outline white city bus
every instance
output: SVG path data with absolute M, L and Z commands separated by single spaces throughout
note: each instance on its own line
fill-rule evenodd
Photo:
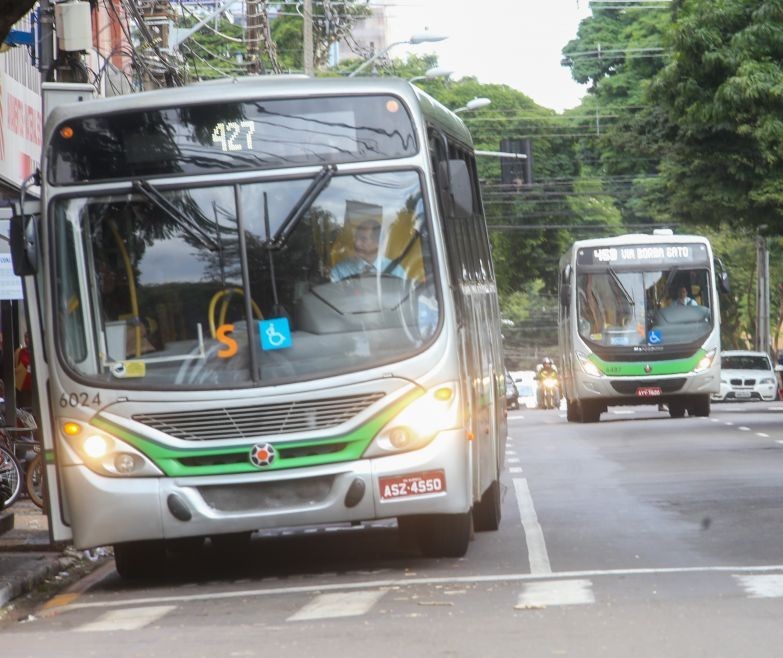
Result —
M 722 270 L 717 277 L 711 247 L 706 237 L 673 234 L 664 228 L 649 235 L 625 235 L 611 238 L 576 241 L 561 259 L 559 270 L 560 309 L 559 314 L 559 346 L 562 360 L 561 383 L 566 400 L 568 421 L 595 423 L 609 406 L 651 403 L 668 406 L 670 417 L 679 418 L 685 415 L 708 416 L 710 412 L 710 396 L 720 387 L 720 320 L 718 284 L 726 291 L 728 283 Z
M 496 289 L 470 134 L 456 115 L 407 82 L 387 79 L 312 79 L 282 76 L 198 85 L 60 105 L 51 109 L 44 129 L 40 214 L 25 213 L 14 219 L 14 262 L 26 285 L 38 397 L 46 450 L 50 526 L 55 540 L 72 539 L 77 548 L 112 544 L 119 573 L 132 577 L 163 558 L 176 539 L 211 537 L 215 543 L 247 540 L 256 529 L 393 518 L 416 538 L 424 555 L 464 555 L 473 530 L 496 530 L 500 519 L 499 481 L 506 432 L 504 382 Z M 373 271 L 358 270 L 356 227 L 369 225 L 380 246 Z

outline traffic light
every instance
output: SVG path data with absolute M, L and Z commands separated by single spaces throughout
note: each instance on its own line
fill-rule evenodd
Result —
M 501 152 L 525 154 L 526 158 L 522 159 L 517 158 L 501 157 L 501 183 L 520 186 L 525 185 L 530 185 L 532 182 L 532 156 L 531 141 L 528 137 L 523 139 L 502 139 L 500 145 Z

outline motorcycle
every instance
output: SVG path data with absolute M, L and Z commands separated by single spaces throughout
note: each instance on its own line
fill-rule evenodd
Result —
M 547 375 L 542 378 L 540 382 L 541 390 L 541 407 L 544 409 L 558 409 L 560 405 L 560 401 L 559 382 L 557 376 Z

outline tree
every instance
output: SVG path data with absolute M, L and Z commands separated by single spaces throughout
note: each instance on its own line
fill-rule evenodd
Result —
M 673 215 L 687 220 L 741 226 L 767 225 L 772 232 L 781 233 L 783 226 L 783 84 L 783 0 L 682 0 L 674 6 L 675 20 L 672 38 L 673 58 L 652 86 L 652 99 L 665 110 L 668 128 L 660 135 L 667 151 L 661 165 L 661 207 Z

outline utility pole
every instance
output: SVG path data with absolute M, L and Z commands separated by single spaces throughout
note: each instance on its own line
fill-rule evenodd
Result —
M 39 63 L 43 81 L 48 81 L 50 73 L 54 60 L 54 44 L 53 37 L 54 11 L 52 5 L 51 0 L 40 0 L 39 4 L 40 10 L 40 40 Z
M 756 236 L 756 257 L 757 275 L 756 298 L 756 350 L 769 353 L 770 348 L 770 341 L 769 328 L 770 322 L 769 299 L 769 255 L 766 237 L 759 232 Z M 761 226 L 758 230 L 763 230 L 767 226 Z
M 313 27 L 312 0 L 304 0 L 303 12 L 304 16 L 303 43 L 303 65 L 305 75 L 312 76 L 314 73 L 314 66 L 313 55 L 314 51 L 313 36 Z
M 262 69 L 261 65 L 259 44 L 260 40 L 259 19 L 259 0 L 246 0 L 246 7 L 247 37 L 247 51 L 248 66 L 247 68 L 248 74 L 255 75 L 260 73 Z

